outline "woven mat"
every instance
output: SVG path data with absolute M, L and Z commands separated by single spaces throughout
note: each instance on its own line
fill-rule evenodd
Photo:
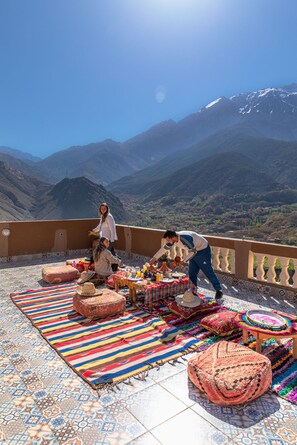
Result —
M 11 298 L 16 305 L 30 320 L 48 342 L 74 371 L 95 388 L 108 384 L 114 384 L 136 375 L 143 376 L 149 369 L 177 359 L 181 356 L 196 349 L 199 343 L 197 339 L 178 328 L 168 324 L 162 319 L 139 308 L 131 307 L 121 316 L 116 316 L 94 321 L 85 318 L 72 309 L 72 299 L 77 285 L 60 285 L 52 287 L 11 294 Z
M 148 312 L 140 307 L 129 307 L 123 315 L 95 321 L 91 321 L 73 311 L 71 301 L 77 285 L 61 285 L 52 287 L 11 294 L 11 298 L 16 305 L 31 321 L 41 334 L 73 370 L 94 388 L 115 384 L 135 376 L 144 377 L 149 370 L 168 362 L 173 362 L 190 351 L 202 351 L 223 338 L 212 334 L 199 326 L 200 314 L 186 321 L 170 312 L 166 306 L 166 302 L 161 302 Z M 261 351 L 271 359 L 273 375 L 272 390 L 279 396 L 293 403 L 297 404 L 297 363 L 292 356 L 292 340 L 286 339 L 279 345 L 271 339 L 263 343 Z M 237 332 L 223 339 L 236 342 L 242 342 L 241 332 Z M 255 338 L 250 336 L 248 345 L 255 349 Z M 211 300 L 205 296 L 206 302 Z

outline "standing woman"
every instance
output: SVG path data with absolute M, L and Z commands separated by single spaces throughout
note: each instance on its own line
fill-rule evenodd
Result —
M 92 232 L 99 232 L 99 237 L 103 237 L 107 238 L 110 242 L 108 248 L 113 255 L 115 255 L 115 251 L 113 246 L 113 242 L 118 239 L 117 236 L 115 222 L 113 217 L 109 211 L 109 206 L 105 202 L 100 204 L 98 211 L 100 218 L 99 224 L 94 228 Z

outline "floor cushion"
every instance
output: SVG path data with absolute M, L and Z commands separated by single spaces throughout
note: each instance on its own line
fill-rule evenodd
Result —
M 67 259 L 66 261 L 66 265 L 70 265 L 74 267 L 77 266 L 75 265 L 83 259 L 81 258 L 75 258 L 71 259 Z
M 79 277 L 79 273 L 77 269 L 69 265 L 65 265 L 67 266 L 48 267 L 44 267 L 42 270 L 42 279 L 46 282 L 51 284 L 56 283 L 60 283 L 74 280 L 78 278 Z
M 173 301 L 169 301 L 167 304 L 168 309 L 173 313 L 180 316 L 181 318 L 186 319 L 190 318 L 198 314 L 201 314 L 201 316 L 208 313 L 219 309 L 220 305 L 216 302 L 215 301 L 211 302 L 201 302 L 200 306 L 192 307 L 187 307 L 179 305 L 175 300 Z
M 227 336 L 240 329 L 234 321 L 236 314 L 235 312 L 228 310 L 224 310 L 213 314 L 209 315 L 201 319 L 199 324 L 206 329 L 211 332 L 217 335 L 222 336 Z
M 109 289 L 102 289 L 102 295 L 91 297 L 84 297 L 77 293 L 73 296 L 73 306 L 74 310 L 87 318 L 92 319 L 98 319 L 120 314 L 124 312 L 126 304 L 126 298 L 123 296 Z
M 188 365 L 188 375 L 190 379 L 205 396 L 214 403 L 220 405 L 235 405 L 244 403 L 252 400 L 260 396 L 270 388 L 272 380 L 271 362 L 268 358 L 243 345 L 239 345 L 233 342 L 221 341 L 214 344 L 205 351 L 198 353 L 189 360 Z

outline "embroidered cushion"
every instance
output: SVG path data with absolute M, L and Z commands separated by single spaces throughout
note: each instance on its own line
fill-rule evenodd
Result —
M 200 321 L 200 325 L 209 331 L 217 335 L 222 336 L 227 336 L 231 334 L 239 329 L 237 325 L 235 324 L 234 320 L 236 313 L 232 311 L 227 310 L 221 311 L 214 314 L 209 315 L 205 317 Z
M 56 283 L 60 283 L 74 280 L 78 278 L 79 274 L 78 270 L 70 265 L 65 265 L 67 266 L 47 267 L 43 268 L 42 271 L 42 279 L 46 282 L 51 284 Z
M 169 301 L 167 304 L 168 309 L 173 313 L 178 315 L 179 316 L 184 319 L 186 319 L 190 318 L 199 313 L 202 316 L 209 313 L 210 312 L 218 310 L 221 306 L 216 302 L 201 302 L 200 306 L 192 307 L 179 306 L 175 300 L 173 301 Z
M 263 355 L 258 353 L 247 347 L 230 342 L 222 341 L 214 344 L 205 351 L 197 354 L 189 360 L 187 369 L 189 378 L 208 399 L 219 405 L 232 405 L 241 404 L 253 400 L 266 392 L 270 387 L 272 379 L 271 361 Z

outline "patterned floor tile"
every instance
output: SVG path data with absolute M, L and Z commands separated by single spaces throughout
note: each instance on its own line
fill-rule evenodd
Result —
M 280 407 L 279 400 L 274 394 L 268 393 L 265 394 L 259 398 L 244 405 L 234 406 L 223 406 L 215 405 L 206 398 L 198 393 L 193 394 L 196 403 L 190 408 L 230 438 L 234 438 L 243 428 L 248 429 L 259 423 L 266 417 L 270 418 L 274 413 L 278 411 Z

